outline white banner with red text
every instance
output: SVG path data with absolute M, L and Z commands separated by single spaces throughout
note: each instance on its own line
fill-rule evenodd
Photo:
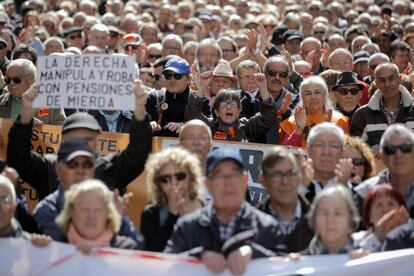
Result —
M 0 242 L 0 274 L 4 276 L 13 275 L 57 275 L 61 276 L 70 275 L 135 275 L 178 275 L 182 276 L 189 275 L 211 275 L 205 267 L 199 260 L 178 255 L 165 254 L 142 251 L 121 250 L 104 248 L 98 249 L 88 256 L 83 255 L 71 245 L 55 242 L 44 248 L 36 248 L 28 241 L 24 239 L 12 239 L 2 238 Z M 356 260 L 351 260 L 345 255 L 317 256 L 304 256 L 298 261 L 294 262 L 286 258 L 278 257 L 253 260 L 248 266 L 245 275 L 333 275 L 337 276 L 348 275 L 385 275 L 400 276 L 413 275 L 414 269 L 414 249 L 402 250 L 372 254 Z M 230 275 L 230 271 L 226 271 L 221 275 Z

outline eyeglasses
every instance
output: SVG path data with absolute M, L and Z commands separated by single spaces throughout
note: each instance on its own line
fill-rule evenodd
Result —
M 7 205 L 5 204 L 10 204 L 12 203 L 12 199 L 11 196 L 6 196 L 2 195 L 4 196 L 0 196 L 0 204 L 2 204 Z
M 349 94 L 354 95 L 358 95 L 360 91 L 358 88 L 346 89 L 348 88 L 339 88 L 334 91 L 336 91 L 341 95 L 345 96 Z
M 162 55 L 156 55 L 158 54 L 152 55 L 153 54 L 148 54 L 148 58 L 151 59 L 157 59 L 162 57 Z
M 398 149 L 403 153 L 409 153 L 413 151 L 413 144 L 411 143 L 404 143 L 406 144 L 394 145 L 387 145 L 383 147 L 383 152 L 387 155 L 392 155 L 396 153 L 397 149 Z
M 223 101 L 225 102 L 220 102 L 219 105 L 220 108 L 228 108 L 226 107 L 236 108 L 240 105 L 239 104 L 237 101 Z
M 314 31 L 314 34 L 325 34 L 325 31 Z
M 267 74 L 270 76 L 275 77 L 278 75 L 281 78 L 286 78 L 288 76 L 288 72 L 283 71 L 279 72 L 274 70 L 269 70 Z
M 171 182 L 172 182 L 173 177 L 176 181 L 182 181 L 186 179 L 187 177 L 187 173 L 185 172 L 177 172 L 177 173 L 165 175 L 161 175 L 157 177 L 156 178 L 156 182 L 162 184 L 167 184 Z
M 293 169 L 290 170 L 286 172 L 276 171 L 271 173 L 267 175 L 266 176 L 267 179 L 277 182 L 280 182 L 284 179 L 289 181 L 290 180 L 297 176 L 297 171 Z
M 72 161 L 66 162 L 66 166 L 70 169 L 79 169 L 77 168 L 82 167 L 84 169 L 90 169 L 94 167 L 94 162 L 91 160 L 87 160 L 83 162 L 77 162 L 73 160 Z
M 366 162 L 364 158 L 352 158 L 352 164 L 355 166 L 361 166 L 365 164 Z
M 80 34 L 76 35 L 68 36 L 68 39 L 71 40 L 78 39 L 82 38 L 82 34 Z
M 175 80 L 180 80 L 183 76 L 183 74 L 174 73 L 170 73 L 166 72 L 167 73 L 163 73 L 163 74 L 165 78 L 165 79 L 170 80 L 174 77 Z
M 124 47 L 125 52 L 126 51 L 137 50 L 139 47 L 139 45 L 128 45 Z

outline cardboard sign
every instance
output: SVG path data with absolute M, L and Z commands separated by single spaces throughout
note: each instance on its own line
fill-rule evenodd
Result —
M 133 57 L 124 55 L 114 54 L 116 55 L 67 55 L 69 56 L 57 55 L 43 56 L 39 57 L 37 64 L 38 73 L 36 82 L 38 87 L 39 95 L 34 102 L 34 107 L 47 107 L 58 108 L 56 107 L 87 109 L 116 110 L 134 110 L 133 81 L 138 77 L 138 71 Z

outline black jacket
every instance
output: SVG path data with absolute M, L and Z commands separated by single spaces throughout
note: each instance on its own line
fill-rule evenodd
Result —
M 155 121 L 159 123 L 162 129 L 161 131 L 154 132 L 154 136 L 162 136 L 177 137 L 178 134 L 167 129 L 162 128 L 170 122 L 185 122 L 184 113 L 188 102 L 189 94 L 194 92 L 187 88 L 183 93 L 179 94 L 175 93 L 171 93 L 166 90 L 160 100 L 159 91 L 154 90 L 149 93 L 148 99 L 146 105 L 146 109 L 149 115 L 150 115 L 151 121 Z M 211 111 L 208 99 L 204 98 L 203 107 L 202 111 L 205 116 L 210 117 L 211 115 Z
M 145 239 L 145 245 L 144 250 L 159 252 L 162 252 L 171 236 L 175 225 L 179 217 L 169 212 L 167 217 L 163 225 L 160 225 L 160 207 L 150 204 L 146 206 L 141 215 L 141 232 Z
M 55 170 L 55 164 L 57 157 L 55 154 L 42 155 L 35 152 L 31 151 L 31 140 L 33 121 L 28 124 L 22 124 L 19 116 L 15 121 L 9 133 L 9 140 L 7 148 L 7 159 L 8 165 L 16 169 L 22 179 L 30 184 L 38 192 L 40 200 L 57 189 L 58 185 L 58 179 Z M 152 133 L 148 118 L 143 121 L 132 120 L 130 128 L 130 140 L 126 149 L 117 154 L 110 154 L 103 156 L 98 156 L 95 163 L 95 177 L 101 180 L 111 189 L 118 188 L 122 194 L 129 183 L 137 177 L 144 169 L 145 163 L 148 155 L 152 149 Z
M 383 244 L 383 246 L 382 251 L 399 250 L 399 249 L 414 248 L 414 220 L 411 220 L 410 222 L 395 229 L 388 234 Z
M 165 250 L 168 253 L 182 253 L 193 256 L 200 257 L 203 251 L 208 250 L 222 253 L 226 256 L 233 251 L 242 246 L 247 244 L 251 246 L 253 250 L 253 258 L 267 257 L 286 253 L 286 248 L 277 221 L 272 217 L 256 209 L 246 202 L 241 205 L 241 215 L 237 218 L 234 232 L 232 237 L 226 241 L 221 240 L 220 235 L 218 218 L 213 213 L 211 204 L 179 219 L 170 240 L 167 243 Z
M 288 252 L 299 252 L 305 250 L 308 246 L 314 235 L 313 230 L 309 227 L 308 222 L 306 218 L 306 214 L 307 214 L 309 210 L 309 206 L 300 198 L 299 198 L 301 206 L 302 214 L 301 218 L 299 219 L 293 232 L 286 236 L 285 237 L 285 242 Z M 272 214 L 269 207 L 270 203 L 270 196 L 262 202 L 257 206 L 258 209 L 270 215 Z

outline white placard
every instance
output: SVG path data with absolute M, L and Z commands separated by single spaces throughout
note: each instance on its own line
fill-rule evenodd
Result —
M 132 88 L 134 79 L 138 76 L 137 68 L 133 57 L 119 54 L 107 55 L 60 55 L 40 56 L 37 62 L 37 83 L 39 94 L 34 103 L 34 107 L 50 107 L 55 108 L 59 107 L 70 108 L 90 109 L 113 110 L 133 110 L 135 101 Z

